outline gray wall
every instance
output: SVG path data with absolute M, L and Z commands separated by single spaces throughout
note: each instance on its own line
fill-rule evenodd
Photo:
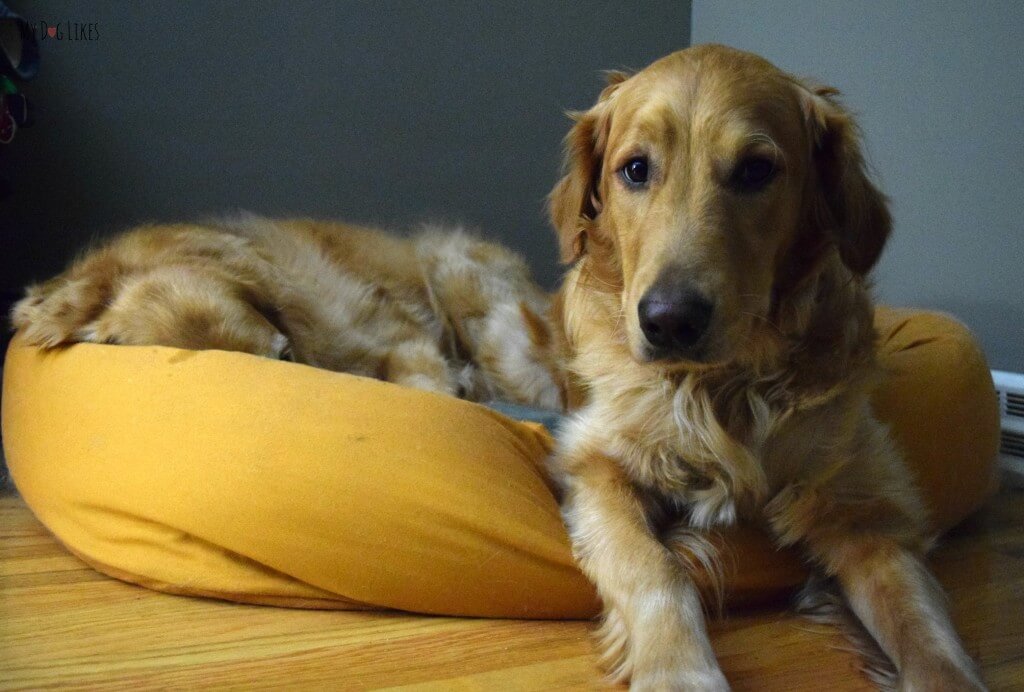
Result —
M 788 71 L 816 78 L 843 90 L 847 104 L 859 113 L 871 160 L 882 185 L 892 197 L 896 225 L 894 237 L 876 273 L 879 298 L 888 304 L 937 308 L 955 314 L 978 333 L 993 367 L 1024 372 L 1024 49 L 1024 3 L 987 1 L 897 2 L 697 0 L 693 3 L 692 43 L 719 42 L 760 53 Z
M 569 125 L 563 111 L 590 105 L 602 86 L 601 69 L 640 66 L 689 42 L 690 3 L 669 0 L 643 3 L 458 0 L 337 2 L 284 0 L 272 2 L 92 2 L 7 0 L 28 20 L 96 22 L 100 37 L 95 42 L 43 41 L 41 76 L 24 89 L 38 104 L 38 124 L 0 151 L 0 173 L 14 179 L 19 191 L 0 207 L 0 290 L 9 294 L 27 282 L 53 274 L 90 238 L 138 221 L 188 219 L 241 207 L 270 215 L 315 215 L 401 227 L 422 220 L 462 221 L 525 252 L 542 282 L 553 286 L 559 275 L 555 245 L 543 211 L 543 200 L 558 174 L 561 140 Z

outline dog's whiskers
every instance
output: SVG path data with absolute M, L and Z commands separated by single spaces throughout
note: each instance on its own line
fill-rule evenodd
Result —
M 784 335 L 780 327 L 767 317 L 759 314 L 747 311 L 741 311 L 741 314 L 754 318 L 773 328 L 780 336 Z

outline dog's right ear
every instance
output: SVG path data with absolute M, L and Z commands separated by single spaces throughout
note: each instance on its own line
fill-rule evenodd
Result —
M 586 253 L 588 242 L 593 242 L 596 229 L 594 222 L 601 209 L 599 186 L 604 151 L 610 126 L 612 97 L 620 84 L 629 77 L 623 72 L 608 72 L 608 85 L 602 92 L 596 104 L 589 111 L 569 113 L 575 123 L 565 140 L 564 176 L 556 185 L 548 197 L 550 219 L 558 235 L 562 262 L 568 264 L 574 262 Z

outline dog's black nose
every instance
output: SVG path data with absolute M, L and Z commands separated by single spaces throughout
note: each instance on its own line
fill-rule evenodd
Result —
M 693 356 L 694 348 L 705 334 L 712 318 L 713 304 L 697 290 L 691 287 L 663 287 L 656 284 L 643 297 L 639 303 L 638 310 L 640 326 L 649 343 L 658 351 L 660 356 Z

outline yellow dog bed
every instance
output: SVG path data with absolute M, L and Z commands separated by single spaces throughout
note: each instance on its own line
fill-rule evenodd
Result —
M 158 590 L 262 604 L 350 609 L 391 608 L 425 613 L 532 618 L 582 618 L 597 613 L 595 593 L 577 569 L 541 464 L 553 442 L 541 426 L 516 422 L 478 405 L 376 381 L 238 353 L 82 344 L 46 354 L 14 340 L 4 368 L 3 438 L 10 471 L 24 498 L 43 523 L 73 552 L 105 574 Z M 993 488 L 998 422 L 995 396 L 984 358 L 964 326 L 936 314 L 880 310 L 877 318 L 883 361 L 891 373 L 874 400 L 880 416 L 890 424 L 928 500 L 935 530 L 944 531 L 976 508 Z M 730 604 L 764 601 L 795 588 L 806 574 L 793 552 L 775 550 L 766 537 L 747 527 L 722 533 Z

